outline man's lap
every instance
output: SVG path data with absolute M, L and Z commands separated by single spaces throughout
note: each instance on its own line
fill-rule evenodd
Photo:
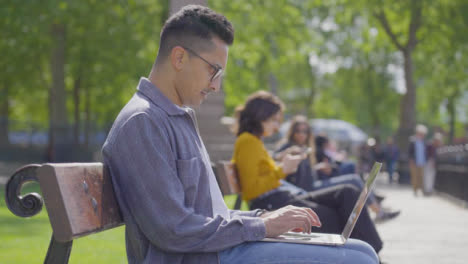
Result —
M 282 263 L 287 264 L 302 263 L 319 263 L 323 264 L 332 263 L 362 264 L 373 263 L 378 263 L 378 259 L 377 255 L 370 245 L 359 240 L 353 239 L 349 239 L 344 246 L 325 246 L 301 244 L 261 242 L 249 242 L 224 250 L 219 253 L 221 264 L 236 263 L 277 264 Z

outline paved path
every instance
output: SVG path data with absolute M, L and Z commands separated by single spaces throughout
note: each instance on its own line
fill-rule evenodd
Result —
M 378 191 L 385 194 L 384 206 L 401 209 L 403 213 L 396 219 L 376 225 L 384 241 L 384 247 L 380 254 L 383 261 L 389 264 L 468 264 L 468 210 L 465 204 L 452 200 L 440 195 L 435 195 L 428 197 L 415 197 L 411 189 L 405 186 L 390 186 L 377 182 Z

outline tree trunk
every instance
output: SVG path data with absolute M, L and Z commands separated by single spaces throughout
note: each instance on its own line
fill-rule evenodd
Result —
M 268 80 L 270 88 L 270 92 L 273 94 L 277 95 L 278 94 L 278 90 L 279 84 L 278 80 L 276 76 L 273 72 L 270 72 L 268 76 Z
M 369 108 L 368 109 L 370 117 L 373 136 L 376 140 L 380 140 L 380 136 L 381 130 L 380 125 L 380 116 L 377 110 L 378 97 L 375 90 L 376 88 L 381 86 L 374 84 L 375 80 L 373 73 L 373 66 L 370 61 L 367 55 L 364 60 L 366 71 L 366 83 L 365 83 L 367 99 Z
M 74 102 L 74 143 L 77 147 L 80 143 L 80 138 L 79 140 L 80 134 L 80 101 L 81 81 L 81 76 L 77 76 L 77 77 L 74 82 L 73 94 Z
M 275 95 L 278 95 L 279 82 L 278 79 L 273 71 L 269 71 L 271 72 L 268 75 L 268 81 L 270 88 L 270 92 Z M 276 42 L 273 36 L 269 34 L 265 37 L 267 38 L 270 44 L 270 50 L 271 58 L 276 59 L 277 59 L 278 55 L 278 48 L 276 44 Z
M 313 107 L 315 99 L 315 91 L 313 87 L 311 87 L 310 91 L 307 97 L 306 96 L 305 107 L 305 112 L 308 118 L 314 118 L 314 114 L 315 115 Z
M 400 125 L 397 134 L 397 142 L 402 154 L 402 159 L 406 158 L 407 151 L 409 144 L 409 138 L 413 131 L 415 124 L 416 87 L 413 80 L 413 69 L 412 54 L 418 42 L 416 35 L 422 23 L 422 17 L 423 1 L 416 0 L 412 0 L 410 4 L 411 8 L 411 18 L 408 27 L 408 39 L 405 45 L 399 42 L 397 36 L 393 31 L 388 21 L 384 10 L 374 13 L 374 16 L 379 20 L 392 43 L 396 46 L 398 50 L 402 52 L 404 57 L 404 72 L 405 82 L 407 93 L 400 99 Z
M 4 146 L 9 144 L 8 131 L 9 133 L 9 87 L 6 83 L 0 91 L 1 96 L 2 95 L 0 98 L 0 146 Z
M 90 99 L 90 89 L 91 88 L 87 87 L 85 89 L 85 119 L 84 136 L 85 136 L 84 140 L 84 144 L 86 148 L 89 148 L 90 127 L 90 115 L 91 109 L 90 104 L 91 106 Z
M 50 112 L 49 116 L 50 120 L 50 124 L 52 148 L 52 161 L 65 161 L 67 154 L 67 113 L 66 108 L 65 77 L 64 69 L 65 67 L 65 26 L 61 24 L 53 24 L 51 27 L 51 37 L 53 42 L 53 46 L 51 56 L 51 61 L 52 83 L 50 91 Z
M 400 126 L 397 133 L 398 143 L 400 150 L 404 151 L 408 149 L 409 143 L 409 138 L 412 134 L 415 126 L 415 116 L 416 94 L 416 87 L 413 80 L 413 72 L 412 51 L 413 50 L 409 49 L 403 52 L 404 58 L 404 74 L 406 90 L 406 94 L 402 98 L 400 102 Z
M 453 144 L 455 136 L 455 132 L 456 112 L 456 101 L 457 95 L 453 95 L 449 97 L 448 96 L 447 110 L 449 114 L 449 141 L 452 145 Z
M 54 125 L 53 122 L 52 114 L 53 110 L 52 103 L 53 96 L 52 95 L 52 89 L 50 88 L 48 92 L 48 104 L 49 126 L 48 136 L 49 136 L 48 144 L 47 148 L 46 159 L 47 162 L 53 162 L 55 157 L 54 152 L 55 140 L 55 136 L 54 129 L 52 129 Z
M 305 63 L 308 67 L 309 74 L 308 75 L 308 80 L 311 82 L 307 83 L 310 85 L 310 89 L 305 101 L 305 107 L 304 105 L 305 111 L 303 112 L 305 112 L 308 118 L 314 118 L 315 113 L 313 108 L 317 92 L 316 87 L 317 87 L 316 82 L 315 76 L 312 72 L 312 67 L 309 62 L 309 56 L 307 56 L 303 59 L 305 59 Z

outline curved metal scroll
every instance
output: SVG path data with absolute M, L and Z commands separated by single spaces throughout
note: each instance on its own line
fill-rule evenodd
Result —
M 31 164 L 23 167 L 17 170 L 9 179 L 6 186 L 6 190 L 5 197 L 6 203 L 10 211 L 14 214 L 21 217 L 28 217 L 33 216 L 40 212 L 42 208 L 43 204 L 43 200 L 41 196 L 37 193 L 31 193 L 21 196 L 21 189 L 24 183 L 34 181 L 38 182 L 36 175 L 36 170 L 42 165 L 35 164 Z

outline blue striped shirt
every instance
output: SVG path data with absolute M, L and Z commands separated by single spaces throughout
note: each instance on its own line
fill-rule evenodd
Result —
M 424 166 L 426 163 L 426 148 L 425 143 L 424 141 L 420 139 L 416 139 L 414 142 L 415 146 L 415 162 L 417 166 Z

